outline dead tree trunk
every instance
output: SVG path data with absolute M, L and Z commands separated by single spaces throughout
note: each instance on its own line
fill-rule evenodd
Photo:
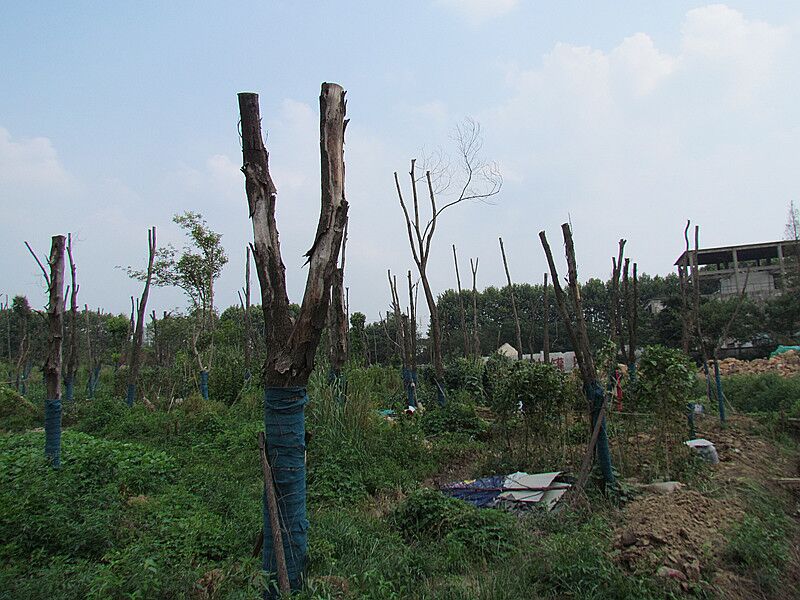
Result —
M 452 245 L 455 271 L 457 282 L 457 286 L 460 315 L 460 323 L 462 331 L 463 341 L 463 350 L 465 358 L 470 356 L 469 339 L 466 323 L 466 316 L 461 286 L 456 249 L 455 243 Z
M 612 258 L 611 300 L 610 305 L 610 309 L 612 340 L 615 346 L 618 357 L 625 355 L 625 346 L 622 331 L 622 314 L 619 289 L 620 285 L 620 274 L 622 267 L 624 248 L 626 240 L 620 238 L 618 256 L 616 259 Z
M 48 340 L 47 353 L 43 369 L 46 389 L 45 410 L 45 455 L 54 469 L 60 467 L 61 429 L 61 419 L 62 411 L 61 400 L 62 354 L 64 319 L 64 271 L 65 237 L 61 235 L 52 236 L 51 250 L 48 261 L 49 274 L 27 242 L 25 243 L 42 271 L 48 290 L 48 303 L 47 307 L 48 323 Z
M 252 375 L 251 371 L 252 365 L 252 335 L 250 315 L 251 297 L 250 275 L 251 251 L 250 244 L 246 248 L 246 259 L 244 295 L 243 307 L 244 311 L 244 350 L 245 372 L 245 383 L 249 382 Z
M 91 314 L 86 303 L 84 306 L 84 312 L 86 332 L 87 356 L 87 379 L 86 394 L 88 399 L 93 399 L 98 385 L 101 366 L 101 360 L 100 351 L 96 347 L 93 351 Z
M 581 299 L 577 273 L 574 245 L 569 224 L 565 222 L 562 226 L 568 269 L 568 283 L 573 306 L 575 311 L 575 325 L 569 312 L 567 297 L 560 284 L 558 274 L 544 230 L 539 234 L 547 259 L 553 282 L 556 305 L 575 352 L 592 421 L 592 433 L 575 488 L 580 491 L 588 480 L 589 469 L 596 450 L 606 483 L 613 483 L 614 479 L 607 436 L 605 428 L 605 399 L 602 387 L 599 382 L 591 351 Z
M 479 258 L 476 257 L 474 261 L 470 258 L 470 264 L 472 275 L 472 308 L 473 312 L 472 316 L 473 320 L 473 353 L 476 358 L 481 357 L 481 349 L 478 325 L 478 309 L 477 304 L 478 294 L 476 284 L 476 282 Z
M 329 340 L 329 382 L 333 387 L 336 398 L 340 403 L 344 403 L 346 398 L 347 383 L 343 371 L 348 359 L 348 325 L 344 286 L 345 256 L 347 237 L 347 222 L 343 233 L 339 267 L 334 271 L 331 288 L 331 301 L 329 306 L 327 319 Z
M 137 382 L 141 364 L 141 356 L 143 343 L 146 314 L 146 307 L 152 278 L 156 248 L 156 229 L 154 225 L 148 232 L 148 265 L 144 288 L 137 307 L 136 323 L 131 347 L 126 400 L 129 407 L 133 406 L 135 399 Z
M 638 292 L 638 282 L 637 263 L 633 263 L 632 284 L 632 292 L 629 304 L 627 308 L 628 328 L 628 335 L 629 339 L 628 348 L 628 361 L 629 374 L 631 381 L 636 381 L 636 349 L 638 341 L 638 305 L 639 301 Z
M 264 367 L 265 399 L 265 423 L 268 459 L 273 471 L 290 584 L 293 591 L 301 587 L 306 563 L 307 539 L 304 405 L 308 402 L 306 385 L 314 366 L 315 354 L 326 319 L 331 287 L 347 220 L 348 205 L 345 199 L 343 149 L 345 126 L 345 92 L 338 84 L 323 83 L 320 98 L 321 208 L 315 240 L 307 254 L 309 267 L 305 291 L 299 314 L 294 323 L 291 318 L 275 217 L 277 192 L 269 171 L 268 153 L 263 143 L 258 95 L 253 93 L 239 93 L 245 187 L 254 236 L 254 254 L 260 286 L 266 338 L 266 357 Z M 271 532 L 268 506 L 264 505 L 264 570 L 274 574 L 277 568 Z
M 78 354 L 77 299 L 79 288 L 76 281 L 76 267 L 72 252 L 72 248 L 71 233 L 68 233 L 66 248 L 69 262 L 71 278 L 71 287 L 69 287 L 70 307 L 67 322 L 67 358 L 63 374 L 64 392 L 65 399 L 68 403 L 74 400 L 74 387 L 78 366 Z
M 410 306 L 408 314 L 404 314 L 401 310 L 396 280 L 389 271 L 388 276 L 392 300 L 391 305 L 394 317 L 396 334 L 394 342 L 400 353 L 402 364 L 402 378 L 407 397 L 407 406 L 417 408 L 417 397 L 416 393 L 417 377 L 415 360 L 416 344 L 416 332 L 415 313 L 410 270 L 408 273 Z
M 544 272 L 543 283 L 543 362 L 546 364 L 550 364 L 549 328 L 549 310 L 548 285 L 548 274 Z
M 507 279 L 508 286 L 511 299 L 512 310 L 515 326 L 515 337 L 517 348 L 517 354 L 518 360 L 521 360 L 523 353 L 520 324 L 516 305 L 514 291 L 508 267 L 506 256 L 502 239 L 500 236 L 499 240 L 502 258 Z
M 691 316 L 692 318 L 692 311 L 689 300 L 688 286 L 689 266 L 689 258 L 690 250 L 688 232 L 690 225 L 690 220 L 688 220 L 684 231 L 685 247 L 685 252 L 679 268 L 679 279 L 681 298 L 682 347 L 685 354 L 689 356 L 690 348 L 690 338 L 692 331 Z

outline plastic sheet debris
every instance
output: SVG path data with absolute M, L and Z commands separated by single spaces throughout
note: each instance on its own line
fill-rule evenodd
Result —
M 490 507 L 510 505 L 515 508 L 531 506 L 539 504 L 550 510 L 571 486 L 568 482 L 558 481 L 561 477 L 561 472 L 530 474 L 522 472 L 517 472 L 506 476 L 497 475 L 479 479 L 469 480 L 446 484 L 440 488 L 443 493 L 470 503 L 478 507 Z
M 702 459 L 712 464 L 718 464 L 720 461 L 715 447 L 713 443 L 703 438 L 699 438 L 684 442 L 686 445 L 695 450 Z

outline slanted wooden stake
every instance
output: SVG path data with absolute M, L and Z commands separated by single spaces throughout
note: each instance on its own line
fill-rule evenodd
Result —
M 511 298 L 512 310 L 515 326 L 515 337 L 517 348 L 517 353 L 518 361 L 522 359 L 523 350 L 522 346 L 521 331 L 519 319 L 516 305 L 514 291 L 510 275 L 502 238 L 500 236 L 499 241 L 501 252 L 503 262 L 509 290 Z
M 278 516 L 278 505 L 273 476 L 271 467 L 267 458 L 265 432 L 258 432 L 258 442 L 260 459 L 264 480 L 264 487 L 266 499 L 269 507 L 270 527 L 272 535 L 277 571 L 279 589 L 282 595 L 289 595 L 291 591 L 288 575 L 281 528 Z

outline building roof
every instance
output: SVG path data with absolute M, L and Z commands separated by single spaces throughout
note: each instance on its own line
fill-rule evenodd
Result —
M 737 259 L 742 261 L 778 258 L 778 247 L 783 246 L 784 255 L 794 254 L 797 242 L 790 240 L 779 240 L 779 241 L 717 247 L 699 249 L 697 259 L 698 266 L 733 262 L 733 250 L 737 251 Z M 682 253 L 675 262 L 676 266 L 687 263 L 694 251 L 690 250 Z

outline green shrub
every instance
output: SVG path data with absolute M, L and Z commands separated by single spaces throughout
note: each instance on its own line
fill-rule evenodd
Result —
M 566 397 L 564 375 L 553 365 L 535 362 L 517 361 L 506 372 L 504 376 L 495 386 L 492 406 L 497 414 L 507 416 L 516 412 L 520 406 L 527 430 L 534 434 L 545 434 L 558 420 L 558 415 L 564 407 Z
M 423 430 L 429 435 L 437 435 L 446 433 L 461 434 L 471 437 L 478 437 L 486 431 L 488 424 L 476 414 L 475 408 L 470 402 L 465 402 L 456 395 L 451 395 L 443 408 L 436 405 L 429 406 L 420 417 Z
M 484 397 L 482 374 L 483 376 L 483 365 L 481 361 L 471 358 L 465 358 L 461 357 L 454 360 L 445 365 L 444 378 L 443 384 L 447 390 L 452 391 L 462 390 L 468 392 L 476 402 L 480 400 Z

